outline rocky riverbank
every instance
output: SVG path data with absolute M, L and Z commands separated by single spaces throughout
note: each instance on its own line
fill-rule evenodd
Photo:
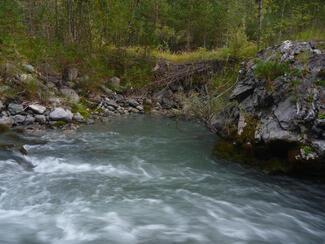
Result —
M 324 169 L 325 155 L 325 54 L 318 48 L 316 43 L 308 42 L 299 42 L 285 41 L 280 45 L 268 48 L 258 53 L 256 59 L 242 64 L 238 80 L 230 96 L 230 102 L 226 109 L 216 115 L 210 122 L 211 127 L 215 132 L 254 156 L 265 159 L 269 159 L 276 156 L 285 160 L 286 164 L 294 167 L 304 165 L 310 166 L 316 164 Z

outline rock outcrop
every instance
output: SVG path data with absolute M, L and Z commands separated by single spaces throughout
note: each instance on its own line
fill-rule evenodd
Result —
M 277 148 L 282 151 L 282 155 L 293 161 L 316 161 L 325 163 L 325 54 L 317 48 L 316 44 L 309 42 L 301 42 L 285 41 L 280 45 L 268 48 L 258 53 L 257 59 L 242 64 L 238 80 L 230 97 L 232 104 L 210 121 L 211 127 L 221 136 L 232 140 L 242 145 L 249 143 L 254 146 L 261 145 L 267 147 L 272 145 L 273 150 Z

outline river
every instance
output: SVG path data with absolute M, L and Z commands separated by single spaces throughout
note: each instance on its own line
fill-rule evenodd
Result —
M 297 243 L 308 244 L 325 242 L 325 185 L 315 182 L 281 176 L 270 176 L 258 171 L 215 157 L 212 151 L 217 137 L 211 134 L 201 125 L 194 123 L 142 116 L 115 119 L 108 123 L 82 127 L 74 133 L 65 133 L 61 131 L 50 131 L 40 138 L 44 143 L 31 143 L 25 147 L 29 153 L 27 157 L 36 167 L 32 170 L 26 170 L 9 157 L 0 157 L 0 244 L 77 244 L 144 243 L 148 244 L 193 243 Z

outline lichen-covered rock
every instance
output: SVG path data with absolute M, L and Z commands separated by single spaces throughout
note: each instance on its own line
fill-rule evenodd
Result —
M 324 85 L 325 77 L 325 55 L 318 49 L 316 44 L 309 42 L 301 42 L 285 41 L 280 45 L 268 48 L 258 53 L 257 59 L 243 64 L 239 74 L 238 80 L 229 99 L 235 102 L 213 118 L 210 122 L 212 129 L 224 137 L 231 138 L 235 141 L 243 143 L 243 134 L 245 134 L 244 143 L 248 142 L 252 144 L 268 146 L 277 144 L 282 145 L 290 144 L 290 150 L 295 144 L 298 154 L 304 148 L 308 148 L 308 153 L 303 155 L 297 155 L 298 160 L 314 160 L 325 163 L 325 121 L 325 89 Z M 246 118 L 253 118 L 252 121 Z

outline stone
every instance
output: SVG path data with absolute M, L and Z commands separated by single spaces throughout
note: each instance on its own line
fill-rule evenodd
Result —
M 46 111 L 46 107 L 45 107 L 41 105 L 36 104 L 32 104 L 27 107 L 35 113 L 38 114 L 42 114 Z
M 36 119 L 31 115 L 27 115 L 26 119 L 25 117 L 24 125 L 30 125 L 34 123 Z
M 274 114 L 279 122 L 281 127 L 286 130 L 293 126 L 292 122 L 293 122 L 297 113 L 296 106 L 296 105 L 292 103 L 291 99 L 293 98 L 289 97 L 287 99 L 280 103 L 278 105 L 274 112 Z
M 1 112 L 4 108 L 5 107 L 1 100 L 0 101 L 0 110 Z
M 65 96 L 70 102 L 74 103 L 78 103 L 80 101 L 80 97 L 79 96 L 76 92 L 76 91 L 70 88 L 62 88 L 60 91 L 64 97 Z
M 73 115 L 73 120 L 79 123 L 81 123 L 85 121 L 84 117 L 78 112 Z
M 11 103 L 8 106 L 8 110 L 10 113 L 10 114 L 14 115 L 19 114 L 23 112 L 24 112 L 24 108 L 23 105 L 19 104 Z
M 270 119 L 264 121 L 264 119 L 255 132 L 255 137 L 258 141 L 262 141 L 266 143 L 275 142 L 281 141 L 290 143 L 291 142 L 298 142 L 301 138 L 296 134 L 290 131 L 282 129 L 279 124 L 277 120 L 275 119 L 270 118 Z
M 19 80 L 23 82 L 29 81 L 33 80 L 33 76 L 30 74 L 20 74 L 19 76 Z
M 63 74 L 63 80 L 67 82 L 71 81 L 75 81 L 78 77 L 79 73 L 78 69 L 73 67 L 68 67 L 64 69 Z
M 143 110 L 144 112 L 144 110 L 143 106 L 140 105 L 136 107 L 136 109 L 142 112 Z
M 40 115 L 35 115 L 35 121 L 39 123 L 40 124 L 45 124 L 46 122 L 46 116 L 44 115 L 42 115 L 38 114 Z
M 312 146 L 316 149 L 319 156 L 324 157 L 325 155 L 325 140 L 313 140 L 312 142 Z
M 19 124 L 23 124 L 26 118 L 27 117 L 19 114 L 14 116 L 13 115 L 14 124 L 18 125 Z
M 110 80 L 110 85 L 114 88 L 119 88 L 120 86 L 120 78 L 116 77 L 112 77 Z
M 35 69 L 32 65 L 28 64 L 23 64 L 22 66 L 24 70 L 30 73 L 34 73 L 35 71 Z
M 140 105 L 135 99 L 130 98 L 129 100 L 128 98 L 128 104 L 133 107 L 135 108 Z
M 108 106 L 115 108 L 115 109 L 119 108 L 119 105 L 113 100 L 106 98 L 104 102 L 105 107 L 110 107 Z
M 73 115 L 71 111 L 70 110 L 59 107 L 57 108 L 55 108 L 49 115 L 49 119 L 53 121 L 62 121 L 71 122 L 73 118 Z

